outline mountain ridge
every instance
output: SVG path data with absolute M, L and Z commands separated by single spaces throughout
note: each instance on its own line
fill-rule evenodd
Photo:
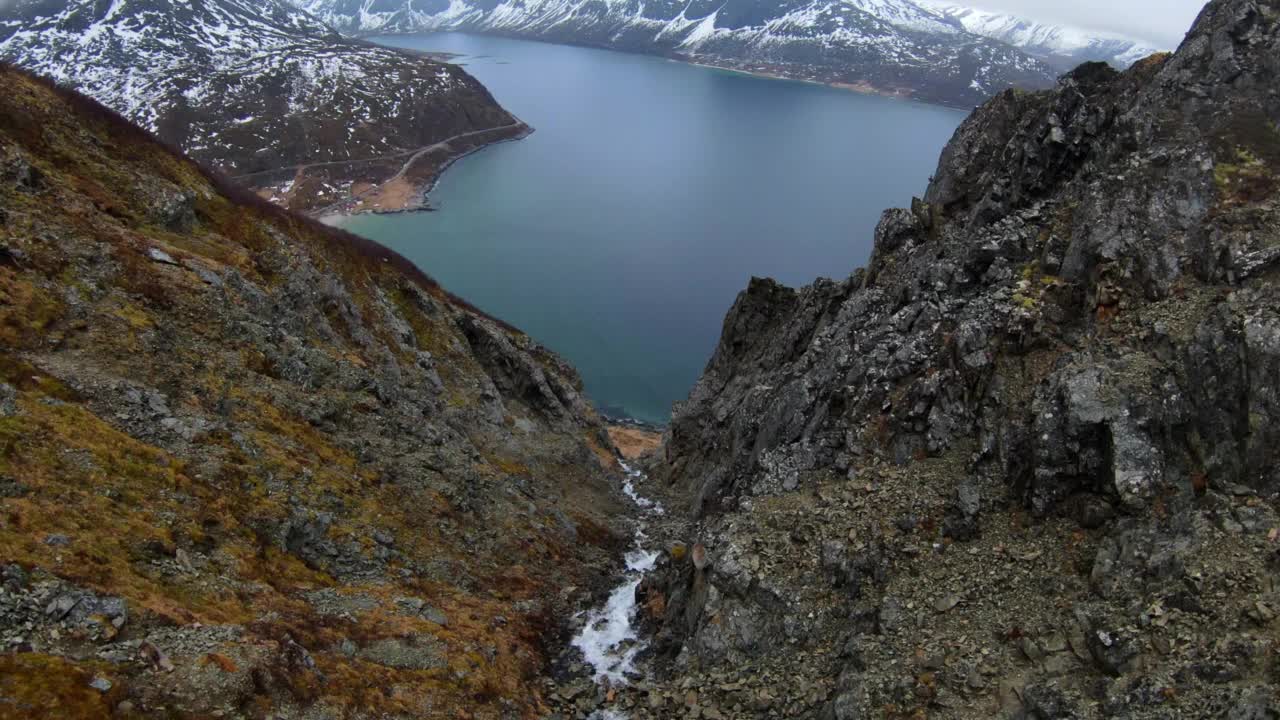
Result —
M 1029 52 L 1065 72 L 1084 62 L 1104 61 L 1123 69 L 1142 59 L 1162 51 L 1146 42 L 1127 37 L 1121 34 L 1096 32 L 1059 24 L 1036 21 L 1013 14 L 986 11 L 962 5 L 930 0 L 921 4 L 959 23 L 970 32 L 1004 42 Z
M 1008 86 L 1043 87 L 1052 83 L 1054 72 L 1038 60 L 1010 46 L 966 32 L 961 26 L 906 0 L 860 0 L 856 2 L 790 2 L 774 5 L 758 0 L 664 2 L 559 0 L 432 3 L 366 0 L 305 0 L 298 5 L 348 34 L 370 35 L 381 32 L 472 31 L 662 55 L 726 68 L 834 84 L 867 91 L 968 108 Z
M 406 156 L 426 147 L 478 131 L 492 131 L 479 138 L 463 139 L 418 163 L 411 175 L 421 188 L 452 157 L 485 142 L 518 136 L 528 129 L 498 105 L 484 87 L 459 68 L 418 55 L 342 38 L 314 17 L 281 0 L 260 3 L 241 0 L 114 0 L 110 3 L 82 0 L 66 3 L 21 0 L 0 13 L 0 58 L 83 90 L 210 166 L 233 176 L 251 175 L 273 199 L 298 209 L 315 210 L 366 193 L 400 172 Z M 314 170 L 290 172 L 287 168 L 304 165 Z M 399 206 L 418 201 L 409 196 Z

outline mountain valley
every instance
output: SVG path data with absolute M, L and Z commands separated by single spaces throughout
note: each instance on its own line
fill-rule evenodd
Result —
M 431 175 L 382 167 L 378 191 L 271 196 L 290 182 L 339 182 L 295 166 L 390 150 L 368 144 L 411 93 L 396 153 L 474 132 L 525 130 L 459 67 L 338 37 L 312 17 L 273 3 L 195 2 L 155 15 L 152 3 L 115 2 L 22 3 L 27 19 L 0 27 L 0 51 L 52 76 L 0 64 L 0 718 L 130 718 L 592 720 L 1212 718 L 1266 720 L 1280 709 L 1280 0 L 1210 0 L 1177 50 L 1124 63 L 1111 56 L 1078 65 L 1044 89 L 1000 89 L 1013 75 L 962 93 L 978 53 L 1016 51 L 966 34 L 940 51 L 933 19 L 896 0 L 846 2 L 842 17 L 879 40 L 857 82 L 955 103 L 992 95 L 956 128 L 922 194 L 882 213 L 866 267 L 796 288 L 759 276 L 737 294 L 703 374 L 660 435 L 605 425 L 572 366 L 528 334 L 452 293 L 402 254 L 294 211 L 399 196 Z M 819 28 L 816 5 L 789 6 L 790 20 L 753 16 L 751 7 L 561 5 L 530 26 L 526 3 L 314 0 L 310 9 L 345 32 L 416 31 L 433 24 L 567 41 L 571 18 L 616 48 L 686 23 L 669 47 L 729 48 L 762 28 Z M 345 108 L 308 131 L 313 101 L 249 123 L 258 134 L 230 135 L 225 121 L 315 92 Z M 773 60 L 790 66 L 802 54 L 798 31 L 778 43 Z M 210 38 L 206 53 L 169 47 L 194 26 Z M 225 59 L 261 65 L 242 86 Z M 251 185 L 216 170 L 283 174 Z M 1013 64 L 1040 75 L 1046 65 L 1018 51 Z M 330 75 L 303 70 L 333 52 Z

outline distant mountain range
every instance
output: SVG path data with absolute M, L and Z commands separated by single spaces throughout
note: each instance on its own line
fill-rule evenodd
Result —
M 825 82 L 867 91 L 957 106 L 970 106 L 1007 87 L 1039 88 L 1051 85 L 1058 69 L 1097 58 L 1122 66 L 1151 51 L 1138 43 L 922 0 L 354 0 L 61 0 L 18 0 L 0 6 L 0 58 L 84 91 L 198 159 L 297 209 L 318 210 L 338 205 L 385 211 L 420 204 L 422 189 L 459 153 L 527 131 L 461 68 L 423 55 L 373 45 L 347 36 L 434 30 L 462 30 L 643 52 L 751 72 Z
M 0 7 L 0 58 L 81 90 L 202 161 L 233 175 L 278 171 L 270 180 L 285 190 L 280 199 L 297 207 L 313 207 L 341 199 L 353 182 L 375 183 L 401 170 L 405 158 L 382 165 L 344 165 L 340 163 L 409 153 L 455 136 L 495 128 L 498 135 L 517 122 L 496 103 L 486 89 L 457 66 L 343 37 L 318 19 L 281 0 L 22 0 Z
M 1036 88 L 1051 86 L 1057 72 L 1047 63 L 1006 43 L 967 30 L 961 22 L 907 0 L 297 0 L 301 6 L 347 34 L 361 34 L 448 30 L 481 32 L 650 53 L 743 70 L 845 85 L 859 89 L 959 106 L 970 106 L 1009 86 Z
M 1062 70 L 1069 70 L 1086 61 L 1103 61 L 1123 69 L 1134 63 L 1159 51 L 1147 43 L 1113 34 L 1099 33 L 1078 28 L 1038 22 L 1013 15 L 990 12 L 946 3 L 923 2 L 920 4 L 958 23 L 970 32 L 1015 46 Z

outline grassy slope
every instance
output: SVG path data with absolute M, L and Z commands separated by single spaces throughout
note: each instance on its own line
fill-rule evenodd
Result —
M 505 422 L 482 423 L 488 383 L 455 319 L 475 312 L 393 252 L 243 196 L 94 103 L 8 68 L 0 68 L 0 169 L 33 166 L 35 180 L 0 176 L 0 381 L 17 388 L 16 413 L 0 417 L 0 476 L 20 489 L 0 514 L 0 563 L 18 563 L 40 584 L 78 587 L 126 599 L 131 615 L 120 633 L 37 625 L 20 653 L 0 656 L 0 694 L 9 706 L 66 717 L 101 717 L 126 698 L 138 712 L 198 717 L 217 708 L 254 717 L 317 706 L 367 716 L 496 717 L 502 712 L 535 717 L 542 702 L 530 681 L 542 671 L 544 639 L 561 587 L 591 583 L 614 540 L 603 521 L 609 502 L 601 468 L 580 459 L 602 454 L 603 434 L 591 416 L 568 422 L 546 419 L 516 398 L 504 398 Z M 274 347 L 229 332 L 255 319 L 243 292 L 213 292 L 202 276 L 237 277 L 280 306 L 290 270 L 311 267 L 351 303 L 322 305 L 328 317 L 302 318 L 305 347 L 332 365 L 331 375 L 303 384 L 275 365 Z M 371 370 L 389 365 L 413 378 L 420 352 L 431 352 L 443 384 L 439 405 L 423 423 L 454 449 L 420 475 L 397 472 L 391 462 L 421 450 L 384 419 L 395 409 L 367 389 Z M 357 577 L 292 551 L 282 539 L 293 516 L 333 515 L 326 535 L 358 557 L 373 557 L 375 529 L 392 535 L 397 555 Z M 184 439 L 140 427 L 118 403 L 120 386 L 160 388 L 175 416 L 215 418 Z M 362 652 L 384 641 L 442 649 L 435 667 L 415 668 Z M 170 635 L 174 674 L 166 675 L 128 650 Z M 195 213 L 187 220 L 157 219 L 155 195 L 176 190 L 190 200 Z M 347 615 L 325 614 L 311 598 L 324 589 L 360 600 Z M 499 330 L 551 373 L 563 367 L 510 327 Z M 336 422 L 300 417 L 299 409 L 315 398 L 344 409 Z M 450 618 L 444 627 L 402 607 L 401 598 L 421 598 Z M 212 627 L 233 628 L 238 640 L 211 645 L 191 640 Z M 541 434 L 520 437 L 510 429 L 517 417 L 533 417 Z M 113 680 L 109 694 L 85 689 L 94 674 Z M 95 651 L 123 646 L 122 662 L 96 660 Z M 511 498 L 514 483 L 532 483 L 530 499 Z M 156 248 L 176 259 L 178 266 L 152 260 Z M 46 542 L 52 534 L 70 538 L 66 546 Z

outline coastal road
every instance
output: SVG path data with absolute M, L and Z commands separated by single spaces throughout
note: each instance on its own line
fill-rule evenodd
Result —
M 380 162 L 405 157 L 409 158 L 403 165 L 398 173 L 382 183 L 401 178 L 415 160 L 426 154 L 442 148 L 455 141 L 484 134 L 521 127 L 525 124 L 518 120 L 510 124 L 462 133 L 445 139 L 434 144 L 417 149 L 388 155 L 362 159 L 329 161 L 286 166 L 239 175 L 231 176 L 232 180 L 246 180 L 254 177 L 287 171 L 297 172 L 319 167 L 344 166 L 362 163 Z

